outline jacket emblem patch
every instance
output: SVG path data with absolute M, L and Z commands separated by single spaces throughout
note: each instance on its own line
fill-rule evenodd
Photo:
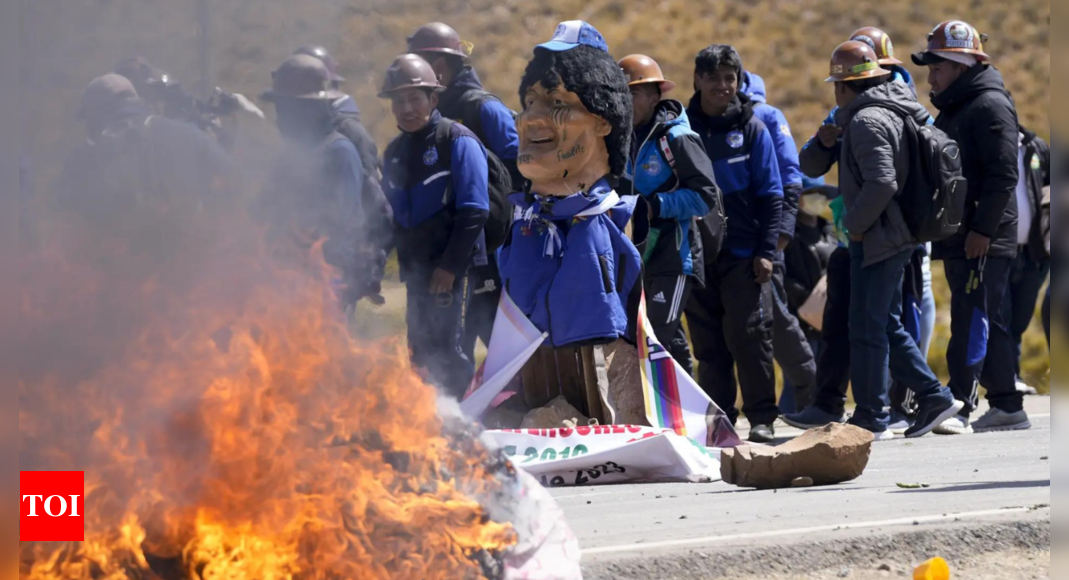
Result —
M 742 148 L 745 143 L 745 139 L 744 134 L 740 131 L 736 130 L 729 133 L 727 137 L 727 142 L 732 148 L 737 149 Z
M 644 166 L 643 164 L 643 169 L 648 173 L 655 176 L 661 173 L 663 167 L 660 162 L 656 159 L 650 159 Z
M 423 156 L 423 161 L 426 166 L 432 166 L 436 164 L 439 159 L 439 155 L 436 147 L 432 147 L 427 150 Z

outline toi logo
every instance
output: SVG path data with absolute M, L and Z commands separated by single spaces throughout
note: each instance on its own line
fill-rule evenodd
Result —
M 20 472 L 20 541 L 63 542 L 84 541 L 84 472 Z

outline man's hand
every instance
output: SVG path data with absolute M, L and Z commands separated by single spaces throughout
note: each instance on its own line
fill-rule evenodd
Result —
M 451 293 L 456 279 L 456 275 L 438 267 L 433 273 L 430 284 L 429 290 L 432 295 L 443 294 L 447 294 Z
M 835 125 L 828 124 L 820 127 L 817 134 L 819 141 L 825 148 L 830 149 L 834 147 L 837 143 L 839 138 L 842 133 L 841 129 Z
M 851 241 L 860 243 L 864 241 L 864 236 L 861 234 L 850 234 L 850 237 Z
M 761 285 L 769 283 L 771 280 L 773 272 L 773 265 L 772 261 L 765 258 L 757 257 L 754 261 L 754 265 L 753 265 L 756 282 Z
M 978 233 L 974 231 L 970 231 L 965 242 L 965 250 L 967 259 L 976 259 L 986 256 L 990 251 L 991 238 Z
M 790 236 L 781 233 L 778 240 L 777 247 L 777 252 L 782 252 L 788 247 L 792 240 Z

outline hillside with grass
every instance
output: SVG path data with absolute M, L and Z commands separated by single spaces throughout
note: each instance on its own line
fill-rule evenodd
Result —
M 926 35 L 938 21 L 965 18 L 991 37 L 987 45 L 1016 99 L 1023 124 L 1049 137 L 1050 49 L 1050 5 L 1048 1 L 1007 2 L 992 0 L 909 0 L 861 3 L 848 0 L 648 0 L 640 3 L 617 0 L 470 0 L 305 0 L 297 3 L 274 0 L 203 0 L 208 19 L 208 62 L 212 84 L 255 97 L 270 84 L 270 73 L 296 46 L 322 42 L 334 51 L 371 132 L 383 146 L 396 132 L 387 104 L 376 97 L 386 65 L 405 48 L 405 37 L 425 22 L 440 20 L 452 25 L 475 46 L 473 60 L 487 86 L 513 108 L 519 107 L 518 83 L 534 45 L 549 38 L 559 20 L 584 19 L 594 24 L 606 37 L 615 57 L 642 52 L 655 58 L 681 87 L 670 97 L 689 100 L 694 54 L 710 43 L 734 44 L 739 50 L 748 69 L 765 77 L 771 103 L 785 110 L 800 144 L 817 129 L 834 100 L 825 82 L 831 51 L 855 29 L 868 24 L 886 29 L 895 41 L 898 57 L 907 62 L 909 53 L 924 47 Z M 36 161 L 38 189 L 44 197 L 64 152 L 82 137 L 73 117 L 81 90 L 94 76 L 107 72 L 119 58 L 141 54 L 197 91 L 201 71 L 198 2 L 167 2 L 163 0 L 20 0 L 20 77 L 23 148 Z M 1030 335 L 1026 347 L 1026 376 L 1034 384 L 1046 385 L 1050 365 L 1041 331 Z M 939 275 L 940 333 L 933 349 L 933 365 L 945 377 L 945 362 L 941 360 L 947 338 L 947 293 Z M 270 125 L 246 126 L 245 142 L 259 147 L 276 139 Z M 909 63 L 921 92 L 926 94 L 925 72 Z

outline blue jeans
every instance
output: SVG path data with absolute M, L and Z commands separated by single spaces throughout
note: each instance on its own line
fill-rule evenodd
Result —
M 934 396 L 950 398 L 950 394 L 941 384 L 930 368 L 913 338 L 909 335 L 902 323 L 902 285 L 905 269 L 914 251 L 908 250 L 882 262 L 865 267 L 863 243 L 853 242 L 851 246 L 851 301 L 850 308 L 851 380 L 857 407 L 852 423 L 875 432 L 886 431 L 890 417 L 890 403 L 889 390 L 891 373 L 922 402 Z

